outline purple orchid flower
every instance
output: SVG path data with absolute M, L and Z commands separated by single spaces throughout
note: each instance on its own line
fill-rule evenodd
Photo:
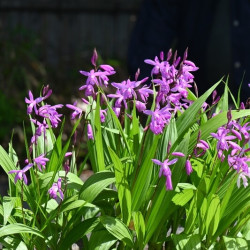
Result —
M 168 124 L 171 118 L 171 113 L 168 111 L 173 110 L 167 107 L 166 107 L 162 109 L 156 109 L 155 111 L 147 110 L 144 111 L 145 114 L 150 115 L 152 116 L 150 124 L 150 128 L 151 130 L 154 134 L 158 134 L 162 133 L 163 130 L 166 124 Z
M 170 159 L 166 159 L 164 162 L 160 162 L 160 161 L 156 159 L 152 159 L 152 161 L 156 164 L 161 166 L 159 173 L 159 177 L 161 177 L 163 174 L 166 178 L 166 189 L 169 190 L 173 190 L 171 176 L 172 174 L 170 169 L 169 166 L 174 164 L 179 160 L 176 158 L 170 161 L 168 160 Z
M 237 185 L 239 189 L 240 187 L 241 180 L 242 180 L 244 188 L 245 186 L 245 189 L 248 185 L 248 182 L 247 177 L 250 178 L 250 168 L 249 171 L 247 173 L 243 172 L 240 173 L 237 180 Z
M 189 174 L 193 171 L 192 166 L 190 160 L 187 160 L 185 164 L 186 171 L 187 175 L 191 175 Z
M 101 108 L 100 113 L 100 119 L 102 123 L 105 122 L 106 117 L 107 113 L 107 111 L 106 110 L 102 110 Z
M 35 99 L 34 99 L 33 95 L 31 91 L 29 91 L 29 100 L 26 96 L 25 99 L 25 101 L 28 105 L 29 103 L 27 110 L 27 114 L 31 114 L 34 108 L 36 115 L 38 112 L 37 108 L 37 104 L 38 104 L 43 101 L 43 97 L 39 97 Z
M 88 123 L 87 126 L 87 133 L 88 139 L 94 140 L 92 126 L 91 128 L 91 124 Z
M 44 157 L 45 155 L 46 154 L 41 154 L 41 155 L 33 159 L 34 162 L 37 166 L 40 172 L 41 171 L 42 173 L 42 168 L 45 169 L 46 164 L 49 160 L 49 159 Z
M 52 187 L 48 190 L 48 192 L 51 198 L 56 199 L 57 197 L 57 192 L 59 192 L 59 194 L 62 201 L 64 199 L 64 195 L 61 188 L 61 180 L 62 182 L 61 178 L 58 178 L 58 179 L 57 183 L 53 183 Z
M 27 185 L 28 182 L 27 177 L 25 173 L 26 172 L 34 165 L 31 163 L 27 165 L 21 170 L 12 170 L 7 173 L 9 174 L 16 173 L 16 175 L 14 181 L 16 184 L 17 180 L 23 180 L 26 185 Z
M 231 135 L 227 135 L 229 131 L 223 127 L 221 127 L 219 128 L 217 133 L 211 133 L 212 136 L 218 140 L 217 146 L 217 150 L 228 150 L 229 148 L 228 141 L 236 138 L 236 137 Z
M 82 115 L 82 111 L 83 113 L 82 108 L 81 110 L 78 106 L 77 108 L 77 102 L 73 102 L 75 103 L 73 105 L 69 104 L 66 104 L 66 107 L 73 110 L 73 113 L 71 115 L 71 120 L 73 120 L 78 116 L 79 119 Z
M 146 110 L 146 104 L 142 102 L 138 101 L 134 102 L 136 103 L 136 107 L 139 112 L 142 112 Z
M 57 127 L 60 121 L 61 121 L 59 117 L 63 116 L 61 115 L 63 114 L 58 114 L 57 109 L 58 108 L 62 108 L 63 106 L 62 104 L 58 104 L 53 106 L 49 105 L 45 105 L 39 108 L 38 112 L 40 116 L 45 117 L 43 118 L 48 118 L 50 120 L 51 124 L 52 127 L 55 128 Z
M 150 59 L 147 59 L 143 61 L 146 63 L 154 66 L 151 72 L 151 75 L 156 74 L 158 74 L 164 71 L 165 69 L 165 63 L 164 61 L 160 62 L 160 61 L 156 55 L 154 61 Z
M 38 137 L 42 135 L 43 133 L 45 136 L 46 132 L 46 128 L 47 129 L 50 127 L 47 124 L 45 119 L 44 118 L 43 123 L 41 123 L 38 121 L 34 119 L 30 119 L 34 124 L 38 126 L 36 130 L 34 135 L 32 136 L 31 140 L 31 144 L 35 144 L 36 146 L 38 139 Z
M 196 146 L 194 150 L 194 154 L 196 157 L 200 157 L 204 155 L 209 148 L 209 146 L 207 142 L 203 140 L 199 140 L 199 141 Z

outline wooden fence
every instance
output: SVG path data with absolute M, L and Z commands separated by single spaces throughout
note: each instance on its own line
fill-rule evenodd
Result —
M 14 29 L 18 26 L 23 27 L 37 36 L 40 44 L 42 58 L 44 63 L 48 63 L 55 66 L 61 63 L 70 63 L 76 58 L 81 59 L 88 58 L 95 46 L 100 54 L 105 58 L 115 58 L 121 60 L 126 60 L 128 41 L 142 0 L 0 0 L 0 23 L 1 39 L 3 39 L 8 32 Z

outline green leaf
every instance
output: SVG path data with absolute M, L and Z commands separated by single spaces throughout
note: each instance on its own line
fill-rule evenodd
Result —
M 122 223 L 119 219 L 111 217 L 112 216 L 101 216 L 100 219 L 101 222 L 106 229 L 114 236 L 119 240 L 123 241 L 126 244 L 131 247 L 133 247 L 133 239 L 131 234 L 129 230 L 124 223 Z
M 88 219 L 81 222 L 78 225 L 74 226 L 67 234 L 65 238 L 64 236 L 58 244 L 58 249 L 64 250 L 65 249 L 69 249 L 73 243 L 77 242 L 79 240 L 85 235 L 91 232 L 95 229 L 99 222 L 99 218 L 90 218 L 92 219 Z
M 95 135 L 94 135 L 96 151 L 97 155 L 97 172 L 105 170 L 104 155 L 104 151 L 102 139 L 102 134 L 100 116 L 100 94 L 98 94 L 97 97 L 96 107 L 95 116 L 95 124 L 94 122 L 95 130 Z
M 127 139 L 127 137 L 124 132 L 120 122 L 113 110 L 109 103 L 106 105 L 108 105 L 108 109 L 110 113 L 112 118 L 114 121 L 114 123 L 119 131 L 119 132 L 122 137 L 125 144 L 127 150 L 130 156 L 131 154 L 131 153 L 129 145 Z
M 231 183 L 230 181 L 230 185 L 227 187 L 225 195 L 224 195 L 221 203 L 220 218 L 222 218 L 222 216 L 223 216 L 229 201 L 232 194 L 233 190 L 235 187 L 235 183 L 237 176 L 235 176 L 232 181 Z
M 220 219 L 220 200 L 218 196 L 217 195 L 213 195 L 212 199 L 209 205 L 208 206 L 207 216 L 206 221 L 206 231 L 208 235 L 208 238 L 212 236 L 216 231 L 218 227 Z
M 162 176 L 156 188 L 156 190 L 152 198 L 152 205 L 151 209 L 148 209 L 147 214 L 148 220 L 145 220 L 146 226 L 146 236 L 145 243 L 147 243 L 153 235 L 156 237 L 155 231 L 162 225 L 163 221 L 167 220 L 176 207 L 172 202 L 172 199 L 174 195 L 174 191 L 166 191 L 165 184 L 166 180 Z M 181 178 L 183 173 L 185 173 L 184 167 L 185 165 L 185 157 L 181 157 L 171 169 L 172 173 L 172 181 L 173 189 L 175 189 Z M 188 146 L 189 140 L 189 134 L 188 134 L 178 146 L 176 150 L 177 152 L 181 152 L 185 155 L 187 155 Z
M 158 142 L 160 138 L 159 134 L 158 136 L 155 136 L 153 142 L 149 151 L 146 156 L 146 157 L 141 166 L 139 166 L 139 171 L 138 175 L 135 179 L 135 185 L 133 186 L 132 193 L 132 210 L 134 211 L 139 210 L 140 207 L 144 201 L 145 197 L 146 197 L 146 193 L 149 187 L 152 172 L 153 164 L 152 160 L 154 157 L 158 144 Z
M 236 238 L 231 237 L 223 236 L 223 240 L 225 244 L 225 248 L 228 250 L 236 250 L 234 249 L 241 250 L 245 250 L 249 249 L 249 247 L 248 243 L 245 239 L 241 238 L 234 237 Z
M 11 183 L 16 183 L 14 182 L 15 176 L 15 174 L 8 174 L 9 171 L 14 170 L 16 169 L 15 165 L 1 145 L 0 146 L 0 164 L 8 176 L 8 178 L 13 182 Z M 23 184 L 23 189 L 24 199 L 27 200 L 30 206 L 30 207 L 35 209 L 36 205 L 34 199 L 30 193 L 28 186 L 24 185 Z M 19 193 L 20 192 L 21 192 L 22 187 L 21 186 L 21 181 L 17 181 L 17 182 L 15 185 Z
M 6 237 L 5 238 L 1 240 L 2 245 L 8 249 L 23 250 L 28 250 L 28 249 L 24 242 L 22 241 L 19 240 L 21 239 L 13 238 L 8 236 Z M 1 249 L 6 249 L 4 248 L 3 248 Z
M 0 228 L 0 238 L 6 236 L 16 234 L 25 233 L 34 234 L 42 238 L 44 238 L 43 234 L 38 230 L 28 226 L 21 224 L 18 223 L 14 224 L 9 224 Z
M 179 250 L 188 250 L 201 249 L 201 240 L 199 235 L 198 234 L 188 235 L 183 234 L 175 235 L 177 234 L 172 234 L 171 237 L 173 240 L 176 248 L 174 249 Z
M 132 213 L 133 217 L 134 227 L 136 232 L 138 245 L 139 249 L 143 249 L 144 244 L 145 228 L 145 224 L 143 216 L 141 212 L 140 211 L 136 211 Z
M 83 200 L 76 200 L 69 203 L 64 204 L 66 203 L 64 203 L 62 204 L 60 212 L 61 213 L 75 209 L 83 206 L 89 204 L 94 207 L 96 207 L 90 203 L 87 202 Z
M 132 117 L 132 125 L 131 134 L 133 138 L 133 150 L 135 155 L 136 155 L 140 147 L 139 143 L 140 141 L 140 135 L 139 120 L 136 115 L 136 106 L 134 101 L 134 103 Z
M 112 160 L 114 164 L 115 175 L 116 181 L 116 188 L 117 186 L 119 200 L 122 214 L 122 219 L 125 224 L 128 225 L 130 221 L 131 215 L 131 194 L 126 176 L 125 177 L 123 166 L 119 158 L 112 149 L 108 147 L 109 152 Z
M 250 207 L 250 186 L 249 186 L 245 188 L 235 188 L 232 194 L 225 210 L 223 214 L 223 216 L 220 220 L 219 226 L 217 230 L 212 239 L 213 240 L 214 240 L 219 236 L 224 233 L 240 214 L 246 211 L 249 211 Z
M 4 219 L 4 223 L 2 224 L 6 225 L 9 217 L 10 216 L 13 209 L 18 198 L 19 199 L 18 197 L 9 197 L 5 196 L 4 198 L 3 196 L 3 209 Z
M 115 182 L 115 176 L 113 172 L 107 171 L 104 171 L 96 173 L 89 178 L 87 180 L 82 187 L 79 193 L 79 195 L 80 199 L 88 201 L 88 202 L 92 202 L 97 196 L 101 191 L 109 185 Z
M 180 192 L 174 195 L 174 198 L 173 196 L 172 200 L 176 205 L 183 206 L 192 198 L 194 194 L 194 190 L 190 189 L 185 189 Z
M 223 94 L 222 101 L 223 99 L 221 110 L 219 111 L 228 111 L 228 76 L 225 83 L 224 93 Z
M 110 249 L 116 242 L 118 240 L 111 234 L 106 230 L 100 230 L 102 231 L 93 232 L 91 235 L 89 242 L 89 249 L 94 250 L 106 250 Z
M 197 189 L 193 184 L 187 183 L 179 183 L 178 182 L 177 187 L 185 190 L 186 189 L 197 190 Z
M 201 127 L 200 125 L 201 137 L 200 139 L 206 140 L 210 135 L 210 133 L 217 131 L 218 128 L 226 124 L 228 120 L 227 119 L 227 112 L 223 112 L 215 116 L 209 120 L 204 124 Z M 232 120 L 235 120 L 242 117 L 246 117 L 250 116 L 250 109 L 246 110 L 233 110 L 231 111 L 232 115 Z M 197 138 L 199 131 L 195 131 L 191 136 L 190 141 L 188 154 L 189 153 L 190 155 L 197 142 Z
M 70 189 L 74 189 L 79 190 L 81 189 L 83 185 L 83 181 L 76 175 L 70 172 L 67 175 L 67 188 Z M 54 175 L 54 172 L 48 172 L 50 173 L 46 173 L 40 176 L 39 175 L 39 180 L 42 182 L 40 186 L 41 189 L 46 188 L 48 187 L 50 182 Z M 61 171 L 57 172 L 58 175 L 59 176 L 54 179 L 56 182 L 59 177 L 64 178 L 65 178 L 65 171 Z
M 200 97 L 187 109 L 185 110 L 181 116 L 177 119 L 176 124 L 179 137 L 179 138 L 183 138 L 183 136 L 196 121 L 197 119 L 197 114 L 198 112 L 201 108 L 203 104 L 206 100 L 208 97 L 213 91 L 220 83 L 222 79 L 215 84 L 209 89 Z

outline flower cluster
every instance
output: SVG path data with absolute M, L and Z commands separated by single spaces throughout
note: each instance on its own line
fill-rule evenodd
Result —
M 154 61 L 146 58 L 145 63 L 153 65 L 152 73 L 155 78 L 152 81 L 156 88 L 156 104 L 154 110 L 147 110 L 147 104 L 149 101 L 149 96 L 155 94 L 148 82 L 148 77 L 138 80 L 140 73 L 139 69 L 135 75 L 135 80 L 128 79 L 119 83 L 113 81 L 110 85 L 116 89 L 115 93 L 109 94 L 106 97 L 103 93 L 101 98 L 105 101 L 107 97 L 115 100 L 112 109 L 119 118 L 123 110 L 128 108 L 128 104 L 129 102 L 135 105 L 138 111 L 150 116 L 151 116 L 150 128 L 153 133 L 158 134 L 162 133 L 164 128 L 168 124 L 172 116 L 179 110 L 181 111 L 189 106 L 192 102 L 187 100 L 188 93 L 187 88 L 192 87 L 194 76 L 190 73 L 198 69 L 193 62 L 187 60 L 187 50 L 185 51 L 182 61 L 180 57 L 177 58 L 177 52 L 172 57 L 172 51 L 170 50 L 167 54 L 165 61 L 163 52 L 160 53 L 160 59 L 156 56 Z M 81 86 L 78 90 L 84 90 L 85 96 L 90 96 L 96 99 L 98 87 L 108 86 L 109 76 L 114 74 L 115 70 L 109 65 L 103 65 L 97 66 L 97 60 L 98 56 L 95 49 L 91 61 L 94 68 L 88 72 L 84 71 L 80 71 L 80 73 L 87 77 L 86 84 Z M 73 119 L 81 117 L 83 110 L 75 104 L 67 104 L 66 107 L 73 110 L 71 117 Z M 101 122 L 105 122 L 106 110 L 101 110 L 100 112 Z M 87 137 L 92 140 L 92 135 Z M 169 63 L 171 59 L 173 63 Z M 88 126 L 88 132 L 90 129 Z
M 27 110 L 27 114 L 32 115 L 32 114 L 34 110 L 35 115 L 35 119 L 31 118 L 31 122 L 35 124 L 36 128 L 35 132 L 32 138 L 31 139 L 31 143 L 30 150 L 32 150 L 32 145 L 35 144 L 36 146 L 39 137 L 43 135 L 45 139 L 46 137 L 46 129 L 48 129 L 50 124 L 52 128 L 56 128 L 61 120 L 59 119 L 62 115 L 57 112 L 57 108 L 61 108 L 64 106 L 61 104 L 53 105 L 53 106 L 48 104 L 42 105 L 40 104 L 45 100 L 52 94 L 52 90 L 47 86 L 43 88 L 43 96 L 35 99 L 31 91 L 29 91 L 29 100 L 26 96 L 25 101 L 28 105 Z
M 49 160 L 48 158 L 44 157 L 46 155 L 42 154 L 37 157 L 33 159 L 33 163 L 29 163 L 29 161 L 28 160 L 24 161 L 28 164 L 21 170 L 12 170 L 7 173 L 10 174 L 14 173 L 16 174 L 15 179 L 14 178 L 15 183 L 19 180 L 24 181 L 24 182 L 27 186 L 28 182 L 28 180 L 26 174 L 27 171 L 34 166 L 35 166 L 39 169 L 38 170 L 42 172 L 43 171 L 42 168 L 44 169 L 46 168 L 46 164 Z
M 57 108 L 62 108 L 63 106 L 62 104 L 58 104 L 53 106 L 48 104 L 42 103 L 52 94 L 52 90 L 47 86 L 43 88 L 42 96 L 34 99 L 34 97 L 31 91 L 29 91 L 29 98 L 25 97 L 25 101 L 28 105 L 27 110 L 27 114 L 31 116 L 34 111 L 34 118 L 30 119 L 32 123 L 36 126 L 34 135 L 31 137 L 30 154 L 33 150 L 33 146 L 37 145 L 38 139 L 40 136 L 44 136 L 44 144 L 46 137 L 46 132 L 49 127 L 56 128 L 61 120 L 59 119 L 62 115 L 57 112 Z M 31 163 L 28 159 L 25 160 L 26 166 L 22 169 L 17 169 L 9 171 L 8 173 L 11 174 L 15 173 L 16 175 L 14 181 L 15 183 L 19 180 L 23 181 L 27 186 L 28 182 L 28 179 L 26 175 L 27 171 L 34 167 L 39 171 L 42 172 L 46 169 L 46 165 L 49 159 L 45 157 L 47 153 L 43 153 L 38 156 L 34 158 Z M 61 199 L 63 199 L 63 194 L 61 190 L 61 182 L 59 179 L 57 184 L 53 184 L 52 188 L 49 191 L 50 196 L 55 199 L 56 193 L 58 191 L 60 195 Z M 65 156 L 65 157 L 69 156 L 69 153 Z
M 95 49 L 92 57 L 91 62 L 95 69 L 91 69 L 89 72 L 85 71 L 80 71 L 81 74 L 87 77 L 86 84 L 81 86 L 78 90 L 84 90 L 85 96 L 91 96 L 94 98 L 96 97 L 96 93 L 98 89 L 98 87 L 107 87 L 109 79 L 108 77 L 116 73 L 113 67 L 109 65 L 104 64 L 100 65 L 97 69 L 97 65 L 96 65 L 98 57 L 96 50 Z
M 156 56 L 154 61 L 150 59 L 146 59 L 144 62 L 153 66 L 152 72 L 151 70 L 152 77 L 156 77 L 152 81 L 158 89 L 156 97 L 156 107 L 154 111 L 144 111 L 144 113 L 148 115 L 152 115 L 150 127 L 153 133 L 158 134 L 162 132 L 166 124 L 168 124 L 171 117 L 170 114 L 174 114 L 179 110 L 181 111 L 189 106 L 191 102 L 187 100 L 188 93 L 187 88 L 192 87 L 191 83 L 193 83 L 194 76 L 190 72 L 198 70 L 194 63 L 188 60 L 187 59 L 187 49 L 185 52 L 182 61 L 180 57 L 177 58 L 177 52 L 174 55 L 172 59 L 172 51 L 170 49 L 167 55 L 166 60 L 164 60 L 164 54 L 162 51 L 160 54 L 160 59 Z M 156 111 L 156 115 L 163 105 L 164 110 L 168 110 L 168 114 L 168 118 L 163 121 L 159 118 L 154 117 Z M 170 63 L 171 58 L 173 63 Z M 169 113 L 170 109 L 171 113 Z
M 250 128 L 250 123 L 248 122 L 241 126 L 238 121 L 230 120 L 230 115 L 228 115 L 229 119 L 228 123 L 224 126 L 220 127 L 216 133 L 211 133 L 212 137 L 213 137 L 217 140 L 217 144 L 216 148 L 218 152 L 218 157 L 222 162 L 227 158 L 228 163 L 231 168 L 236 170 L 239 175 L 237 183 L 238 187 L 240 186 L 240 180 L 242 179 L 244 187 L 248 186 L 247 176 L 250 179 L 250 168 L 246 162 L 250 162 L 250 158 L 247 154 L 250 150 L 249 146 L 248 146 L 250 138 L 249 134 Z

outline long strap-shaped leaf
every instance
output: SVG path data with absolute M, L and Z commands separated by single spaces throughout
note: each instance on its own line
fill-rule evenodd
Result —
M 118 195 L 121 209 L 123 222 L 127 225 L 129 224 L 131 216 L 131 194 L 128 183 L 123 166 L 119 158 L 111 148 L 108 148 L 111 158 L 114 164 L 115 175 L 116 181 L 116 186 L 118 191 Z

